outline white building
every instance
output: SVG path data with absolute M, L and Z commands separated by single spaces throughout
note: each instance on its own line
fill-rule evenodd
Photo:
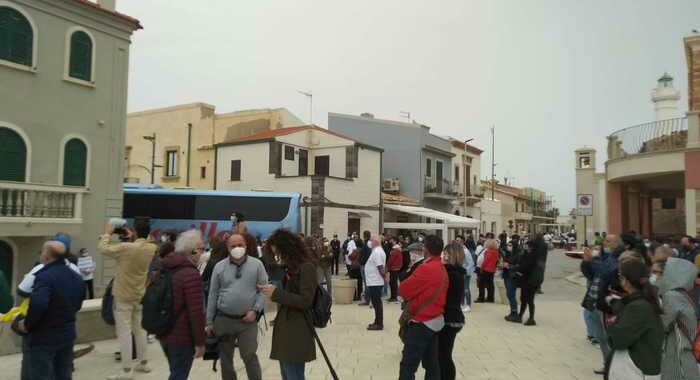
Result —
M 366 230 L 376 232 L 380 230 L 381 186 L 381 149 L 358 142 L 350 138 L 314 125 L 307 125 L 273 130 L 216 144 L 215 165 L 215 189 L 228 190 L 298 192 L 304 197 L 302 217 L 303 231 L 307 234 L 317 234 L 330 238 L 334 234 L 344 235 L 350 232 L 360 232 Z
M 480 158 L 483 151 L 475 147 L 457 139 L 449 138 L 451 145 L 451 153 L 455 154 L 452 159 L 453 173 L 453 181 L 458 197 L 453 203 L 455 208 L 453 214 L 465 216 L 472 218 L 479 219 L 480 215 L 479 203 L 483 197 L 480 181 L 481 163 Z

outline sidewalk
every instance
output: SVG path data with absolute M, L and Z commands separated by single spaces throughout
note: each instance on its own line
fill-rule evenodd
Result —
M 476 304 L 473 311 L 467 314 L 467 324 L 457 338 L 453 357 L 457 364 L 457 379 L 470 379 L 509 380 L 513 379 L 556 380 L 574 379 L 597 380 L 602 378 L 593 374 L 593 367 L 600 367 L 600 351 L 587 342 L 577 296 L 565 301 L 556 295 L 564 288 L 571 287 L 567 292 L 577 293 L 580 289 L 567 282 L 554 280 L 544 284 L 545 294 L 537 297 L 537 326 L 529 327 L 508 323 L 503 320 L 506 310 L 504 305 Z M 385 304 L 385 331 L 369 332 L 365 328 L 374 316 L 371 308 L 354 305 L 333 306 L 333 323 L 319 332 L 341 380 L 359 379 L 397 379 L 402 346 L 397 335 L 398 304 Z M 77 360 L 74 380 L 103 380 L 119 368 L 112 357 L 117 348 L 116 340 L 96 342 L 95 351 Z M 268 359 L 272 330 L 263 329 L 258 352 L 262 365 L 264 379 L 280 379 L 278 363 Z M 157 342 L 149 345 L 150 363 L 154 370 L 151 374 L 137 374 L 136 379 L 167 379 L 167 363 Z M 0 379 L 17 379 L 20 367 L 20 355 L 0 356 Z M 196 360 L 190 378 L 205 380 L 220 379 L 220 372 L 211 372 L 211 362 Z M 306 367 L 307 380 L 331 379 L 319 350 L 317 360 Z M 235 359 L 239 379 L 247 379 L 237 353 Z M 267 316 L 268 321 L 275 317 L 271 311 Z M 419 370 L 418 379 L 423 378 L 423 371 Z

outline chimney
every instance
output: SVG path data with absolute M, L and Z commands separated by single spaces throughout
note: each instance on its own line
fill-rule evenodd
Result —
M 112 11 L 116 11 L 116 0 L 97 0 L 97 4 L 102 8 L 106 10 Z

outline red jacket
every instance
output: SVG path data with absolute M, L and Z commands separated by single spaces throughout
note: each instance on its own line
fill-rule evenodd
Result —
M 387 265 L 389 271 L 398 271 L 402 268 L 403 264 L 403 255 L 400 249 L 396 248 L 393 248 L 390 253 L 389 259 Z
M 448 288 L 448 278 L 447 273 L 439 257 L 433 256 L 418 266 L 412 274 L 401 282 L 398 290 L 401 297 L 409 302 L 408 306 L 408 310 L 411 314 L 415 308 L 439 290 L 442 284 L 442 289 L 433 303 L 427 305 L 414 316 L 413 320 L 421 322 L 427 321 L 437 317 L 443 314 L 446 300 L 446 295 Z
M 487 249 L 484 253 L 484 259 L 479 270 L 490 273 L 495 273 L 498 259 L 499 255 L 498 251 L 490 249 Z
M 163 269 L 172 270 L 182 267 L 172 275 L 173 309 L 178 316 L 174 326 L 169 333 L 159 338 L 162 343 L 181 346 L 203 346 L 205 341 L 205 321 L 203 291 L 203 287 L 200 275 L 197 269 L 184 254 L 172 253 L 162 260 Z

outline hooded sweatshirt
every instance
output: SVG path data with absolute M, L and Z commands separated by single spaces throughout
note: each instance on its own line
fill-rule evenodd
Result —
M 662 365 L 661 376 L 663 380 L 700 380 L 700 375 L 697 364 L 692 352 L 692 342 L 686 337 L 686 333 L 693 341 L 696 335 L 697 316 L 694 306 L 686 292 L 692 290 L 697 273 L 697 269 L 693 263 L 682 259 L 668 258 L 666 264 L 663 275 L 658 284 L 663 303 L 664 312 L 661 317 L 665 333 L 664 351 L 662 359 Z M 684 326 L 679 329 L 679 324 Z

